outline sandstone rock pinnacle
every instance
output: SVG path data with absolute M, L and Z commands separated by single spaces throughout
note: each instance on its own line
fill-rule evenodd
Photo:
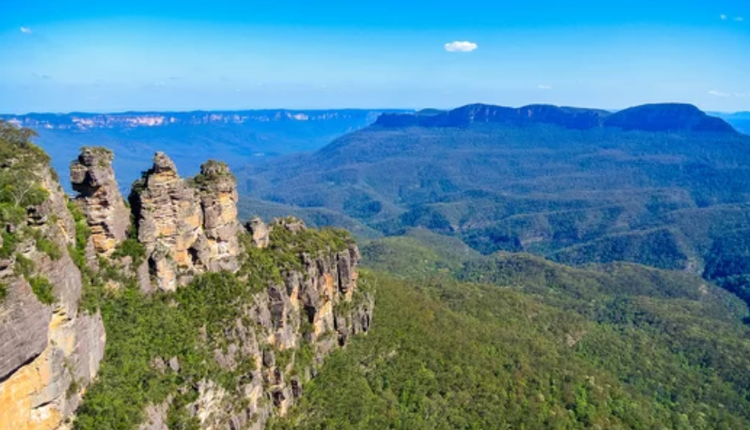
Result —
M 146 248 L 150 270 L 153 275 L 155 287 L 169 291 L 189 282 L 194 275 L 209 271 L 224 270 L 234 271 L 238 268 L 237 257 L 239 252 L 237 211 L 236 204 L 238 199 L 235 180 L 224 163 L 209 161 L 202 166 L 201 173 L 188 182 L 180 177 L 172 160 L 162 152 L 155 155 L 153 167 L 134 185 L 130 199 L 138 224 L 138 239 Z
M 73 188 L 78 194 L 75 201 L 84 214 L 91 231 L 90 239 L 97 253 L 109 256 L 114 250 L 117 245 L 126 239 L 130 221 L 130 214 L 119 191 L 112 167 L 113 153 L 105 148 L 83 148 L 78 158 L 71 163 L 70 170 L 70 175 Z

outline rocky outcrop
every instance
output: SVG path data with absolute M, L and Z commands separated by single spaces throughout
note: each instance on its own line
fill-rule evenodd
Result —
M 223 270 L 235 271 L 238 267 L 237 257 L 239 253 L 239 246 L 238 235 L 240 231 L 240 225 L 237 219 L 237 208 L 238 194 L 235 179 L 225 163 L 210 160 L 201 166 L 201 173 L 192 180 L 198 189 L 203 215 L 203 234 L 200 241 L 202 245 L 198 258 L 204 270 L 214 271 Z
M 196 247 L 203 223 L 203 216 L 196 190 L 189 186 L 186 181 L 179 177 L 174 163 L 164 153 L 157 153 L 154 159 L 153 167 L 145 173 L 140 183 L 134 185 L 130 199 L 136 218 L 139 240 L 146 248 L 148 261 L 155 286 L 161 290 L 174 291 L 178 285 L 187 283 L 196 270 L 196 257 L 198 253 Z
M 260 217 L 255 217 L 244 225 L 252 237 L 253 243 L 256 247 L 261 249 L 266 248 L 269 244 L 270 240 L 269 236 L 270 230 Z
M 349 236 L 338 231 L 332 236 L 308 230 L 302 221 L 292 218 L 277 219 L 268 225 L 258 218 L 248 223 L 249 233 L 238 223 L 236 181 L 225 164 L 211 160 L 203 165 L 200 174 L 188 180 L 180 178 L 173 162 L 163 153 L 156 154 L 153 167 L 135 184 L 130 199 L 138 240 L 126 239 L 131 214 L 119 194 L 111 166 L 112 153 L 100 148 L 87 148 L 71 166 L 71 179 L 78 194 L 75 203 L 85 217 L 74 220 L 67 199 L 46 165 L 36 179 L 43 198 L 28 206 L 24 220 L 3 226 L 12 235 L 0 235 L 0 365 L 0 430 L 68 428 L 85 391 L 97 374 L 104 355 L 105 331 L 102 315 L 79 309 L 85 289 L 87 299 L 107 300 L 106 294 L 122 288 L 137 288 L 138 280 L 147 292 L 156 289 L 172 291 L 201 274 L 219 271 L 246 288 L 224 328 L 208 334 L 205 324 L 194 336 L 203 353 L 202 363 L 210 362 L 216 373 L 183 383 L 159 403 L 145 406 L 141 430 L 165 430 L 174 411 L 187 415 L 205 429 L 262 429 L 271 417 L 285 414 L 302 395 L 305 383 L 314 376 L 325 355 L 346 344 L 352 335 L 369 331 L 373 297 L 357 288 L 358 249 Z M 153 372 L 178 375 L 195 370 L 185 356 L 150 357 Z M 237 377 L 235 386 L 227 386 L 224 376 Z M 77 226 L 91 232 L 84 241 Z M 98 272 L 86 261 L 100 264 Z
M 68 246 L 75 243 L 75 224 L 66 206 L 66 198 L 47 166 L 40 166 L 39 186 L 49 194 L 43 203 L 28 208 L 26 220 L 12 227 L 17 243 L 13 255 L 0 263 L 0 280 L 7 290 L 7 295 L 0 304 L 0 430 L 49 429 L 57 428 L 77 408 L 83 392 L 97 372 L 104 352 L 105 335 L 101 316 L 84 313 L 78 309 L 82 286 L 81 275 L 67 251 Z M 31 287 L 32 282 L 40 291 L 35 292 Z M 41 292 L 46 287 L 51 287 L 51 291 Z
M 139 241 L 146 247 L 148 263 L 154 287 L 171 292 L 181 285 L 186 285 L 196 274 L 219 270 L 236 270 L 239 247 L 237 236 L 239 229 L 236 204 L 238 198 L 234 178 L 224 163 L 210 162 L 203 165 L 201 174 L 190 183 L 179 176 L 173 162 L 163 153 L 156 153 L 153 166 L 134 186 L 130 198 L 137 224 Z
M 254 369 L 234 391 L 228 391 L 211 381 L 203 381 L 198 390 L 198 400 L 188 407 L 204 429 L 263 429 L 269 416 L 283 416 L 303 394 L 304 386 L 313 376 L 327 354 L 347 343 L 351 336 L 369 331 L 374 302 L 372 296 L 366 293 L 354 295 L 357 288 L 357 266 L 360 256 L 358 248 L 352 244 L 340 251 L 300 255 L 300 268 L 283 272 L 283 282 L 271 285 L 265 290 L 257 294 L 243 316 L 235 321 L 233 328 L 224 333 L 226 348 L 214 350 L 214 358 L 220 366 L 228 370 L 234 370 L 243 363 L 254 362 Z M 288 228 L 296 234 L 304 229 L 304 224 L 295 219 L 283 219 L 272 222 L 272 228 Z
M 94 250 L 99 254 L 109 256 L 115 249 L 117 245 L 126 239 L 130 221 L 130 213 L 119 191 L 112 166 L 113 153 L 105 148 L 84 148 L 78 158 L 71 163 L 70 172 L 72 187 L 79 195 L 74 199 L 85 216 L 91 232 L 89 240 L 92 242 Z

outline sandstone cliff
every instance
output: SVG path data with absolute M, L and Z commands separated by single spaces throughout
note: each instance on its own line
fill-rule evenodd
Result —
M 182 180 L 168 156 L 158 153 L 151 168 L 134 184 L 128 209 L 121 196 L 111 166 L 113 154 L 104 148 L 85 148 L 71 166 L 71 181 L 78 196 L 69 204 L 43 152 L 29 144 L 27 136 L 15 143 L 34 154 L 34 175 L 16 175 L 28 169 L 28 160 L 10 157 L 18 148 L 0 148 L 0 178 L 29 188 L 22 199 L 0 201 L 2 228 L 0 245 L 0 430 L 72 428 L 93 429 L 109 427 L 163 430 L 169 422 L 183 422 L 204 429 L 262 429 L 270 417 L 287 413 L 328 353 L 346 344 L 351 336 L 369 331 L 373 297 L 357 285 L 358 248 L 345 232 L 309 230 L 296 218 L 278 219 L 269 225 L 256 218 L 244 229 L 237 219 L 235 179 L 225 164 L 209 160 L 198 176 Z M 103 359 L 106 338 L 108 357 Z
M 7 294 L 0 301 L 0 430 L 43 429 L 57 428 L 79 405 L 83 391 L 97 373 L 104 351 L 105 335 L 101 315 L 78 311 L 82 290 L 81 274 L 67 251 L 75 242 L 75 224 L 66 206 L 66 198 L 48 165 L 41 159 L 34 163 L 35 171 L 24 171 L 25 177 L 34 182 L 16 183 L 21 186 L 28 186 L 31 193 L 40 193 L 44 198 L 30 205 L 20 204 L 22 216 L 14 219 L 4 218 L 2 251 L 0 261 L 0 284 Z M 3 160 L 2 172 L 6 181 L 23 154 L 16 152 L 15 159 Z M 35 148 L 16 148 L 32 153 Z

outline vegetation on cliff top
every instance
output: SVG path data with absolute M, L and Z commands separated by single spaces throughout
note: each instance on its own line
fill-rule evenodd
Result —
M 87 391 L 74 423 L 77 430 L 110 430 L 133 429 L 142 421 L 146 404 L 159 404 L 169 396 L 173 395 L 168 424 L 170 429 L 196 429 L 196 419 L 189 417 L 183 406 L 196 399 L 197 382 L 208 379 L 215 381 L 231 393 L 238 388 L 238 381 L 254 369 L 254 362 L 245 359 L 234 371 L 223 370 L 214 359 L 214 348 L 226 349 L 225 329 L 242 316 L 243 305 L 252 302 L 253 295 L 280 281 L 283 271 L 297 267 L 301 250 L 312 252 L 337 249 L 347 235 L 342 232 L 305 230 L 295 235 L 274 234 L 275 245 L 266 249 L 258 249 L 252 245 L 249 233 L 240 237 L 247 251 L 241 258 L 242 268 L 237 274 L 223 272 L 200 275 L 193 282 L 173 293 L 144 294 L 139 289 L 134 273 L 126 273 L 102 258 L 98 275 L 88 272 L 91 277 L 84 291 L 84 301 L 89 309 L 101 309 L 107 334 L 107 348 L 97 380 Z M 136 246 L 123 244 L 116 252 L 138 258 L 142 254 Z M 179 373 L 164 364 L 175 357 L 179 363 Z M 124 288 L 114 289 L 107 287 L 107 281 L 118 281 Z M 190 387 L 174 397 L 178 387 Z M 300 358 L 305 359 L 304 350 Z
M 18 127 L 0 120 L 0 224 L 17 224 L 25 219 L 27 207 L 40 204 L 46 200 L 48 193 L 40 186 L 39 173 L 43 168 L 49 166 L 49 157 L 42 149 L 32 143 L 30 139 L 37 134 L 32 130 Z

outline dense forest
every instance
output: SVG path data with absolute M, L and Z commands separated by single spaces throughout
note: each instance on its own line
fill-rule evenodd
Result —
M 363 278 L 377 293 L 373 332 L 329 358 L 295 410 L 272 428 L 343 429 L 393 428 L 398 429 L 484 429 L 488 428 L 729 429 L 750 428 L 750 383 L 746 370 L 750 363 L 749 329 L 740 322 L 748 308 L 733 296 L 695 276 L 624 263 L 608 264 L 583 270 L 566 267 L 530 255 L 501 253 L 487 258 L 457 247 L 453 241 L 419 229 L 406 235 L 367 242 L 362 251 L 371 268 Z

